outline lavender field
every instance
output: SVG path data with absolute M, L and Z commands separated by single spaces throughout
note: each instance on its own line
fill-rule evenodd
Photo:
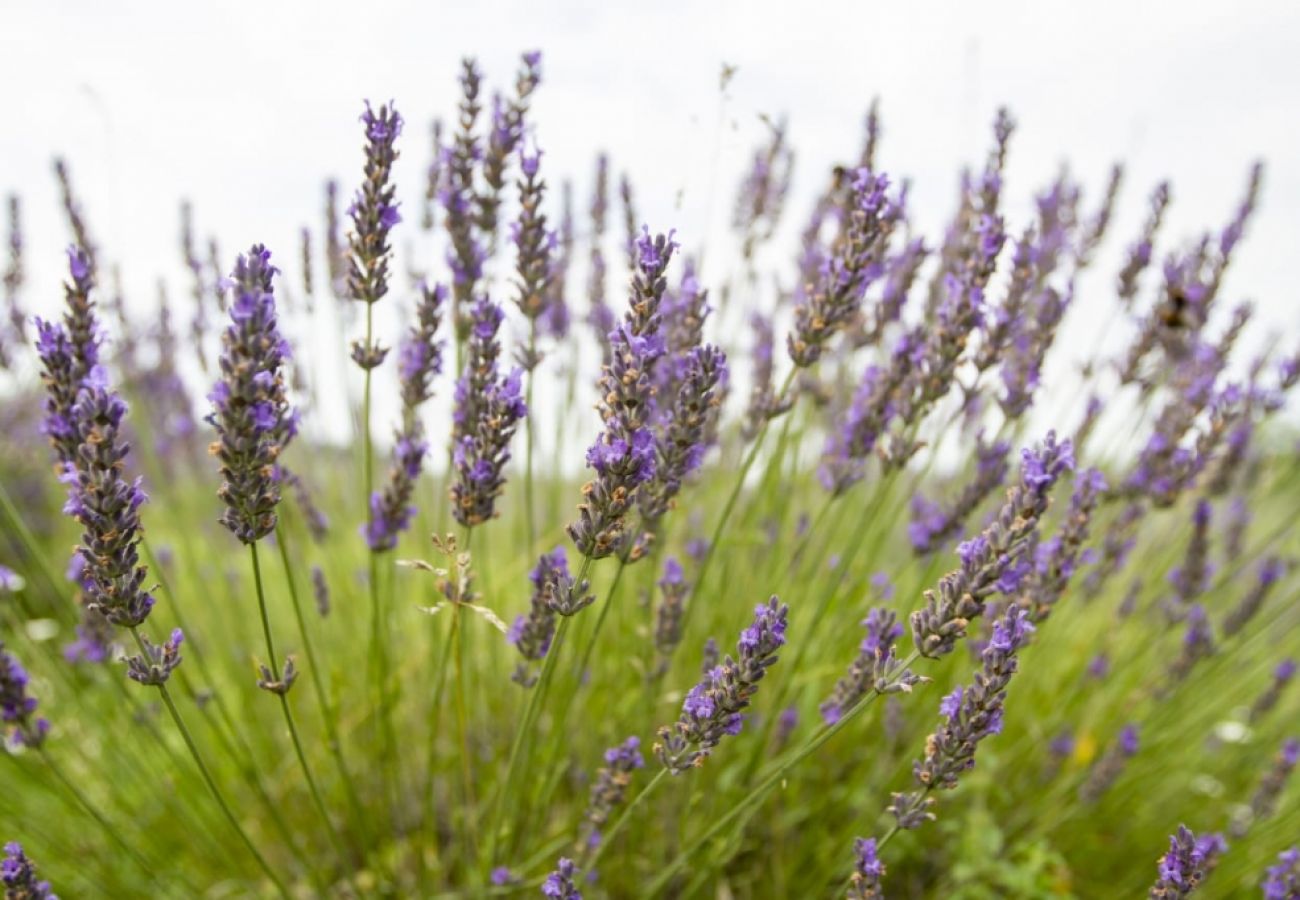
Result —
M 662 214 L 678 185 L 631 177 L 592 127 L 581 172 L 554 166 L 538 101 L 550 87 L 550 57 L 529 50 L 502 71 L 467 58 L 438 68 L 459 99 L 432 122 L 404 118 L 405 99 L 339 100 L 326 114 L 354 123 L 349 169 L 321 175 L 296 241 L 204 230 L 203 195 L 175 198 L 175 238 L 153 297 L 128 296 L 119 243 L 87 196 L 74 147 L 48 169 L 60 203 L 34 214 L 28 185 L 0 180 L 8 196 L 0 319 L 0 835 L 6 900 L 58 897 L 1047 898 L 1300 898 L 1300 537 L 1292 526 L 1300 493 L 1295 405 L 1300 339 L 1236 288 L 1270 178 L 1265 162 L 1222 160 L 1237 197 L 1212 219 L 1179 230 L 1170 212 L 1201 186 L 1133 179 L 1121 158 L 1097 179 L 1060 166 L 1046 181 L 1018 175 L 1017 111 L 998 107 L 945 183 L 923 185 L 890 145 L 890 98 L 861 97 L 862 133 L 827 166 L 802 165 L 797 124 L 775 115 L 755 120 L 746 167 L 701 174 L 725 239 Z M 927 228 L 914 197 L 946 192 L 946 220 Z M 743 72 L 725 66 L 711 87 L 723 95 Z

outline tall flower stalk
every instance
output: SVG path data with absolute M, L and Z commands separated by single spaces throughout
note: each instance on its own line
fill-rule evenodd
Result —
M 220 521 L 249 551 L 267 659 L 260 667 L 259 687 L 277 696 L 297 759 L 319 814 L 335 849 L 343 853 L 343 843 L 327 810 L 303 749 L 288 697 L 298 672 L 292 655 L 281 663 L 276 653 L 262 577 L 257 541 L 275 532 L 282 484 L 277 462 L 297 430 L 297 419 L 288 402 L 282 367 L 289 357 L 288 345 L 279 331 L 273 281 L 278 271 L 270 262 L 270 252 L 263 245 L 253 245 L 247 255 L 240 256 L 230 277 L 233 299 L 228 302 L 232 321 L 223 334 L 219 368 L 221 376 L 209 397 L 213 407 L 208 419 L 219 436 L 212 449 L 221 464 L 222 483 L 217 493 L 226 507 Z

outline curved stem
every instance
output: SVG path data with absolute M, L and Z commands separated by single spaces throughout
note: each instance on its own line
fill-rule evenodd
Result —
M 702 592 L 706 584 L 706 578 L 715 555 L 717 547 L 744 486 L 744 482 L 758 455 L 770 426 L 770 420 L 763 425 L 755 438 L 741 464 L 737 476 L 713 531 L 696 579 L 697 592 Z M 783 404 L 798 372 L 798 368 L 790 370 L 774 402 L 778 407 Z M 682 621 L 680 626 L 682 634 L 686 633 L 693 609 L 701 604 L 688 604 L 683 612 Z M 786 416 L 793 415 L 793 408 L 785 412 Z
M 225 818 L 264 873 L 272 882 L 284 900 L 291 900 L 291 896 L 285 884 L 273 869 L 239 822 L 213 777 L 168 690 L 165 684 L 159 684 L 157 688 L 166 707 L 207 787 Z M 132 627 L 130 631 L 141 653 L 148 660 L 149 655 L 137 627 Z
M 38 748 L 39 755 L 49 769 L 74 798 L 116 844 L 131 857 L 144 874 L 153 878 L 155 872 L 154 867 L 124 839 L 119 829 L 115 828 L 98 809 L 54 761 L 43 745 Z
M 281 707 L 294 750 L 314 803 L 336 852 L 343 858 L 348 857 L 340 837 L 327 811 L 302 747 L 296 724 L 287 697 L 290 685 L 284 685 L 281 690 L 274 691 L 279 697 Z M 260 615 L 272 678 L 277 683 L 281 681 L 279 666 L 276 659 L 262 579 L 257 544 L 253 542 L 249 544 Z
M 353 779 L 343 756 L 337 720 L 337 710 L 328 701 L 303 613 L 282 527 L 278 523 L 275 536 L 289 588 L 290 595 L 299 631 L 307 658 L 313 686 L 322 715 L 331 752 L 344 784 L 346 797 L 358 828 L 365 830 L 365 820 Z

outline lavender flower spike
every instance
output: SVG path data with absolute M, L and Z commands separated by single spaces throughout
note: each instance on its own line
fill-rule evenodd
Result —
M 348 291 L 353 299 L 370 304 L 375 303 L 387 293 L 391 248 L 388 241 L 391 228 L 401 221 L 395 198 L 395 188 L 391 182 L 391 169 L 399 154 L 394 145 L 403 128 L 403 119 L 392 105 L 381 105 L 377 114 L 367 100 L 365 110 L 360 119 L 365 129 L 366 138 L 364 180 L 348 212 L 353 225 L 349 238 L 351 254 L 347 279 Z
M 575 885 L 573 880 L 577 872 L 576 864 L 570 859 L 561 857 L 558 861 L 557 867 L 545 880 L 541 886 L 541 894 L 553 900 L 582 900 L 582 895 Z
M 984 738 L 1002 732 L 1003 707 L 1009 682 L 1018 670 L 1017 652 L 1027 643 L 1034 628 L 1026 611 L 1012 604 L 994 625 L 992 637 L 982 653 L 982 666 L 971 686 L 958 688 L 940 703 L 941 725 L 927 740 L 925 758 L 914 764 L 913 773 L 920 790 L 905 794 L 894 794 L 889 810 L 896 818 L 900 828 L 913 829 L 932 817 L 929 792 L 935 789 L 951 790 L 957 786 L 960 775 L 974 767 L 976 748 Z
M 16 842 L 9 842 L 4 845 L 4 857 L 0 865 L 0 883 L 5 888 L 4 895 L 7 900 L 58 900 L 47 881 L 40 880 L 36 867 L 25 854 L 21 845 Z
M 910 692 L 915 684 L 930 680 L 905 671 L 897 675 L 893 674 L 898 662 L 893 645 L 904 630 L 893 612 L 884 607 L 872 608 L 862 623 L 867 628 L 857 657 L 851 665 L 847 674 L 837 682 L 832 696 L 819 707 L 823 720 L 829 725 L 836 722 L 868 693 L 874 691 L 880 693 Z
M 1232 833 L 1237 837 L 1244 836 L 1250 826 L 1256 822 L 1270 818 L 1275 812 L 1280 798 L 1286 787 L 1287 783 L 1300 760 L 1300 739 L 1292 738 L 1286 741 L 1274 758 L 1272 765 L 1264 775 L 1251 799 L 1248 810 L 1233 822 Z
M 1140 745 L 1138 727 L 1130 723 L 1122 728 L 1116 741 L 1094 765 L 1087 779 L 1080 789 L 1079 796 L 1083 803 L 1095 803 L 1110 787 L 1121 774 L 1128 760 L 1137 753 Z
M 777 651 L 784 645 L 788 608 L 773 595 L 767 603 L 756 606 L 753 623 L 741 633 L 737 646 L 737 659 L 728 656 L 685 695 L 681 716 L 675 726 L 660 728 L 654 751 L 661 763 L 674 775 L 701 765 L 724 736 L 738 734 L 743 726 L 742 712 L 749 704 L 767 670 L 777 661 Z
M 877 841 L 873 838 L 857 838 L 854 843 L 855 857 L 855 869 L 851 878 L 847 897 L 851 900 L 883 900 L 884 896 L 881 881 L 887 870 L 877 854 Z
M 83 388 L 72 412 L 82 439 L 75 469 L 69 469 L 63 479 L 71 485 L 65 511 L 84 526 L 79 554 L 84 563 L 80 579 L 85 592 L 87 609 L 103 614 L 111 624 L 131 628 L 143 623 L 155 603 L 153 596 L 142 586 L 148 570 L 139 563 L 138 548 L 141 527 L 138 509 L 147 499 L 138 479 L 130 483 L 123 475 L 124 461 L 129 447 L 120 437 L 127 406 L 119 396 L 100 387 Z
M 934 659 L 952 652 L 957 641 L 965 636 L 968 623 L 983 612 L 985 599 L 995 591 L 1015 592 L 1028 568 L 1025 556 L 1039 520 L 1047 509 L 1051 488 L 1062 473 L 1074 467 L 1072 447 L 1068 440 L 1058 442 L 1053 431 L 1036 450 L 1022 450 L 1021 483 L 1010 489 L 1006 501 L 993 522 L 981 534 L 957 547 L 962 567 L 942 577 L 936 591 L 927 591 L 925 608 L 912 613 L 910 621 L 914 643 L 921 654 Z
M 885 251 L 894 226 L 901 215 L 899 205 L 885 197 L 890 180 L 884 175 L 875 175 L 864 168 L 854 174 L 851 187 L 852 197 L 846 219 L 836 242 L 836 252 L 823 263 L 817 285 L 805 301 L 796 308 L 794 329 L 787 340 L 790 357 L 798 368 L 806 368 L 820 359 L 825 344 L 857 315 L 867 288 L 883 274 Z
M 1191 831 L 1184 826 L 1180 826 L 1176 834 L 1170 838 L 1170 850 L 1160 858 L 1158 866 L 1158 877 L 1148 894 L 1149 900 L 1169 900 L 1188 897 L 1204 879 L 1215 854 L 1215 847 L 1202 844 Z
M 561 545 L 549 553 L 540 555 L 537 564 L 529 574 L 533 589 L 529 613 L 517 616 L 507 633 L 507 640 L 518 649 L 524 661 L 519 663 L 511 679 L 525 687 L 531 687 L 537 680 L 527 662 L 541 660 L 546 656 L 554 635 L 556 613 L 549 600 L 557 584 L 567 583 L 569 577 L 566 551 Z
M 18 660 L 4 649 L 4 644 L 0 641 L 0 726 L 9 733 L 4 736 L 13 743 L 34 748 L 40 747 L 49 731 L 49 724 L 46 719 L 34 716 L 39 702 L 27 694 L 29 676 Z
M 270 252 L 261 245 L 253 245 L 247 256 L 240 256 L 231 277 L 236 295 L 230 306 L 232 321 L 223 334 L 223 350 L 220 362 L 221 378 L 208 396 L 213 408 L 207 418 L 219 435 L 211 450 L 219 459 L 223 482 L 217 493 L 227 508 L 220 520 L 242 543 L 250 544 L 275 530 L 281 487 L 276 461 L 297 430 L 296 416 L 290 411 L 281 366 L 288 357 L 288 345 L 279 333 L 272 280 L 278 269 L 269 264 Z
M 517 368 L 504 378 L 499 378 L 497 364 L 500 348 L 496 335 L 503 317 L 501 308 L 484 296 L 475 303 L 472 313 L 473 324 L 464 369 L 456 385 L 453 437 L 453 463 L 457 478 L 450 490 L 453 515 L 460 524 L 469 527 L 488 521 L 496 515 L 495 502 L 504 490 L 504 468 L 510 457 L 509 443 L 520 421 L 528 412 L 522 396 L 522 372 Z
M 1300 900 L 1300 847 L 1293 847 L 1279 854 L 1277 863 L 1266 870 L 1265 877 L 1261 885 L 1264 900 Z
M 613 810 L 622 803 L 633 772 L 644 766 L 644 760 L 640 751 L 640 740 L 633 735 L 620 744 L 606 751 L 604 757 L 606 765 L 599 769 L 592 787 L 578 845 L 579 853 L 595 849 L 602 840 L 601 831 Z
M 676 393 L 669 401 L 663 415 L 662 433 L 658 442 L 654 479 L 640 491 L 639 509 L 651 532 L 671 507 L 684 479 L 700 465 L 707 449 L 706 440 L 718 418 L 720 402 L 715 393 L 719 383 L 725 381 L 727 370 L 725 353 L 713 345 L 694 346 L 681 360 L 674 360 L 684 371 Z
M 399 534 L 408 528 L 415 511 L 411 501 L 428 447 L 417 410 L 431 395 L 430 380 L 442 369 L 442 348 L 436 337 L 441 319 L 441 310 L 447 294 L 445 287 L 439 286 L 422 286 L 416 321 L 400 350 L 400 373 L 403 410 L 402 426 L 396 432 L 392 465 L 386 485 L 382 491 L 375 491 L 370 498 L 370 518 L 362 530 L 369 547 L 376 552 L 396 547 Z
M 659 312 L 666 284 L 664 273 L 676 247 L 671 236 L 659 235 L 652 239 L 647 229 L 638 243 L 639 267 L 633 278 L 629 309 L 622 324 L 610 334 L 611 363 L 604 367 L 600 382 L 601 403 L 598 407 L 606 428 L 587 452 L 587 464 L 596 471 L 596 477 L 583 488 L 584 498 L 579 507 L 579 520 L 568 525 L 568 532 L 582 554 L 594 560 L 608 556 L 624 545 L 624 517 L 638 499 L 639 489 L 654 478 L 656 470 L 656 447 L 651 427 L 654 396 L 653 368 L 666 351 Z
M 658 584 L 661 594 L 661 600 L 655 612 L 655 627 L 654 638 L 655 648 L 660 658 L 659 664 L 650 674 L 650 678 L 659 678 L 666 672 L 672 655 L 682 638 L 681 625 L 687 599 L 692 587 L 686 582 L 682 567 L 676 558 L 670 556 L 664 561 L 663 572 Z

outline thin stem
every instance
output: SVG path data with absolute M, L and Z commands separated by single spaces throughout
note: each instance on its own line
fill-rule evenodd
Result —
M 275 536 L 284 570 L 299 631 L 307 658 L 311 678 L 326 730 L 329 746 L 344 784 L 346 797 L 358 827 L 364 830 L 365 821 L 354 782 L 343 755 L 337 721 L 337 710 L 328 701 L 303 613 L 282 527 L 278 523 Z
M 109 823 L 107 819 L 55 762 L 43 745 L 38 748 L 38 753 L 49 769 L 75 799 L 115 843 L 124 850 L 147 876 L 153 877 L 155 873 L 154 867 L 124 839 L 119 830 Z
M 526 373 L 526 395 L 525 400 L 527 411 L 525 418 L 525 466 L 524 491 L 527 543 L 528 552 L 530 556 L 536 545 L 536 526 L 534 484 L 534 387 L 536 363 L 537 326 L 536 319 L 530 317 L 527 356 L 529 367 Z
M 476 854 L 478 843 L 473 811 L 475 807 L 472 770 L 470 763 L 470 749 L 468 741 L 468 722 L 464 668 L 465 626 L 461 624 L 456 630 L 454 669 L 456 719 L 461 761 L 461 770 L 465 800 L 465 820 L 469 838 L 471 859 Z M 453 614 L 458 621 L 461 615 L 461 604 L 457 602 Z
M 202 778 L 224 816 L 263 872 L 272 882 L 281 896 L 287 900 L 291 900 L 291 896 L 284 883 L 272 868 L 237 819 L 204 761 L 165 684 L 158 684 L 157 689 L 174 723 L 181 735 Z M 133 626 L 130 630 L 142 655 L 148 660 L 149 655 L 137 628 Z
M 290 685 L 283 685 L 280 690 L 276 690 L 298 762 L 302 770 L 312 798 L 336 852 L 343 858 L 347 857 L 346 851 L 325 806 L 305 755 L 287 697 Z M 279 683 L 281 678 L 274 647 L 262 579 L 257 544 L 253 542 L 249 544 L 260 614 L 271 673 L 274 681 Z
M 59 583 L 52 573 L 45 555 L 40 549 L 38 543 L 10 498 L 4 485 L 0 482 L 0 508 L 13 529 L 18 535 L 24 547 L 36 565 L 53 596 L 61 600 L 64 596 Z M 55 612 L 61 615 L 65 614 L 65 610 L 59 606 Z
M 664 779 L 669 774 L 669 770 L 665 767 L 659 770 L 656 774 L 633 799 L 609 828 L 605 829 L 593 853 L 580 864 L 579 869 L 584 872 L 592 869 L 599 860 L 603 853 L 627 822 L 635 811 Z
M 719 519 L 716 524 L 696 578 L 697 593 L 701 592 L 705 586 L 705 580 L 716 553 L 717 547 L 743 488 L 745 480 L 757 457 L 770 426 L 770 420 L 763 425 L 742 462 L 735 481 L 724 505 Z M 783 404 L 798 372 L 796 367 L 786 377 L 774 402 L 778 407 Z M 687 605 L 683 612 L 681 626 L 681 633 L 685 634 L 694 608 L 701 604 L 696 603 Z M 785 411 L 786 416 L 793 415 L 794 409 Z

